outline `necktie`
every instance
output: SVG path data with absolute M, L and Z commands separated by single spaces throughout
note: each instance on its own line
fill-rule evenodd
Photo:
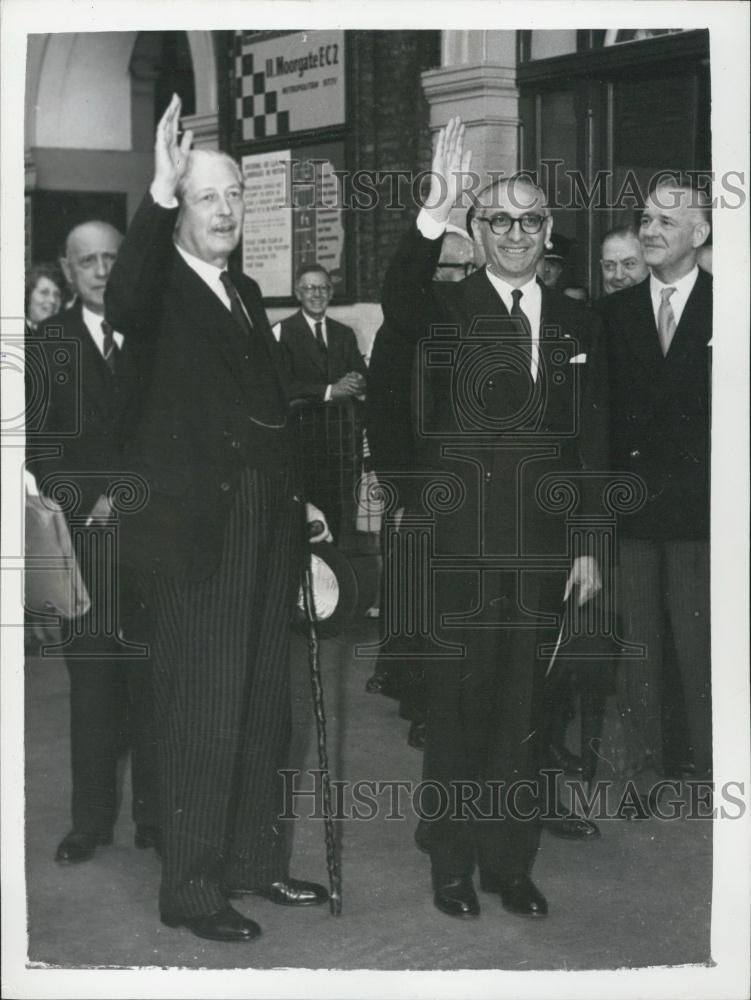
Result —
M 326 344 L 323 335 L 322 327 L 322 323 L 323 322 L 319 321 L 314 323 L 315 337 L 320 348 L 324 353 L 326 350 Z
M 530 322 L 527 316 L 521 308 L 520 302 L 523 296 L 521 289 L 516 288 L 512 290 L 512 307 L 510 315 L 520 320 L 521 324 L 528 335 L 528 339 L 522 348 L 525 360 L 527 366 L 527 370 L 531 372 L 532 364 L 532 344 L 531 340 L 532 334 Z
M 663 356 L 666 356 L 670 347 L 676 328 L 675 316 L 670 302 L 670 298 L 675 291 L 675 287 L 667 287 L 662 289 L 661 294 L 661 302 L 658 310 L 657 323 L 659 341 Z
M 118 350 L 114 340 L 114 334 L 113 329 L 107 321 L 103 319 L 101 326 L 103 333 L 103 357 L 110 370 L 114 373 L 116 365 Z
M 238 292 L 232 281 L 228 271 L 221 271 L 220 278 L 230 301 L 231 312 L 233 317 L 243 331 L 249 337 L 253 337 L 253 327 L 242 303 Z

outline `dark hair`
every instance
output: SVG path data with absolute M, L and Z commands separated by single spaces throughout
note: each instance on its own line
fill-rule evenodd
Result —
M 46 278 L 53 282 L 59 288 L 62 297 L 64 294 L 66 286 L 61 270 L 55 262 L 38 262 L 32 266 L 27 274 L 25 282 L 24 313 L 27 314 L 31 294 L 41 279 Z
M 310 264 L 301 266 L 296 273 L 295 282 L 295 286 L 299 283 L 303 276 L 310 273 L 319 273 L 324 275 L 331 284 L 331 276 L 325 267 L 315 262 Z

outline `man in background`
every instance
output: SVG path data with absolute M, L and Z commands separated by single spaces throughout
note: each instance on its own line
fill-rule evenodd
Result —
M 322 265 L 313 263 L 300 268 L 295 285 L 295 294 L 300 304 L 300 309 L 274 326 L 273 332 L 289 357 L 290 379 L 287 390 L 291 399 L 309 399 L 319 401 L 340 400 L 364 395 L 367 369 L 359 350 L 355 333 L 351 328 L 326 315 L 333 292 L 333 286 L 328 273 Z
M 617 698 L 624 729 L 627 774 L 649 787 L 649 781 L 662 771 L 661 699 L 666 659 L 675 656 L 682 684 L 689 744 L 696 778 L 706 780 L 711 776 L 711 713 L 709 593 L 709 489 L 710 345 L 712 334 L 712 277 L 697 266 L 697 255 L 710 232 L 709 209 L 696 191 L 679 183 L 664 182 L 650 193 L 642 214 L 639 236 L 648 278 L 608 296 L 601 302 L 610 378 L 610 468 L 635 473 L 644 483 L 645 501 L 639 510 L 620 519 L 618 542 L 618 592 L 625 640 L 644 646 L 644 658 L 626 660 L 617 667 Z M 639 260 L 634 250 L 626 259 Z
M 357 404 L 365 395 L 367 369 L 352 329 L 326 315 L 333 292 L 333 286 L 327 270 L 316 262 L 301 267 L 295 285 L 295 293 L 301 309 L 274 326 L 274 335 L 279 342 L 286 367 L 286 391 L 290 401 L 302 400 L 309 404 L 298 410 L 296 415 L 301 471 L 307 499 L 324 511 L 335 540 L 339 542 L 343 524 L 349 527 L 355 504 L 355 488 L 359 478 L 362 447 Z M 345 404 L 350 402 L 354 405 L 347 408 L 329 404 Z
M 72 829 L 59 844 L 55 857 L 60 864 L 89 861 L 98 846 L 111 844 L 117 812 L 117 762 L 123 747 L 130 743 L 135 845 L 159 849 L 156 748 L 153 733 L 150 664 L 143 656 L 128 658 L 123 636 L 111 627 L 144 615 L 142 605 L 125 566 L 103 561 L 110 550 L 106 536 L 112 511 L 107 494 L 122 468 L 120 424 L 123 416 L 125 373 L 128 362 L 122 334 L 113 330 L 104 317 L 104 291 L 123 236 L 105 221 L 90 221 L 75 227 L 68 235 L 60 265 L 76 298 L 74 305 L 45 321 L 44 327 L 60 329 L 63 338 L 76 344 L 78 365 L 73 379 L 50 381 L 48 405 L 39 436 L 56 444 L 56 457 L 34 459 L 30 449 L 30 464 L 41 493 L 55 497 L 56 490 L 71 486 L 78 502 L 65 514 L 76 519 L 82 575 L 91 599 L 91 609 L 76 623 L 63 648 L 70 680 L 70 727 L 72 783 Z M 79 415 L 78 432 L 72 435 L 65 430 L 71 413 Z
M 649 273 L 637 231 L 633 226 L 624 225 L 612 229 L 603 237 L 601 245 L 601 268 L 604 294 L 608 295 L 641 282 Z

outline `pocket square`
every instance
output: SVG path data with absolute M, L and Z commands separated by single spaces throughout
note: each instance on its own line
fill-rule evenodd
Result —
M 580 353 L 570 359 L 569 363 L 574 364 L 582 364 L 586 363 L 587 359 L 587 353 Z

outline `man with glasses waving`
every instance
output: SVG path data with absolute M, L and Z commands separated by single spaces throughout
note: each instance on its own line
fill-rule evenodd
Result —
M 599 572 L 590 554 L 568 559 L 564 517 L 545 508 L 545 483 L 558 474 L 603 467 L 605 446 L 588 427 L 595 408 L 580 403 L 582 376 L 598 321 L 578 303 L 544 287 L 536 280 L 536 266 L 550 237 L 552 222 L 543 191 L 521 175 L 496 181 L 479 194 L 470 222 L 474 239 L 487 265 L 458 283 L 432 282 L 449 216 L 462 190 L 471 155 L 463 151 L 464 127 L 454 118 L 438 135 L 429 196 L 414 225 L 404 237 L 387 272 L 382 301 L 385 318 L 402 337 L 419 345 L 420 399 L 431 396 L 431 412 L 418 415 L 422 476 L 434 484 L 432 516 L 432 561 L 419 585 L 428 590 L 424 605 L 435 609 L 425 642 L 428 721 L 419 817 L 428 820 L 424 843 L 430 854 L 435 906 L 454 918 L 476 916 L 480 910 L 471 875 L 478 866 L 481 889 L 498 897 L 508 912 L 537 919 L 547 914 L 547 902 L 529 877 L 539 841 L 541 696 L 546 663 L 538 651 L 541 643 L 555 644 L 561 604 L 571 595 L 582 606 L 600 589 Z

